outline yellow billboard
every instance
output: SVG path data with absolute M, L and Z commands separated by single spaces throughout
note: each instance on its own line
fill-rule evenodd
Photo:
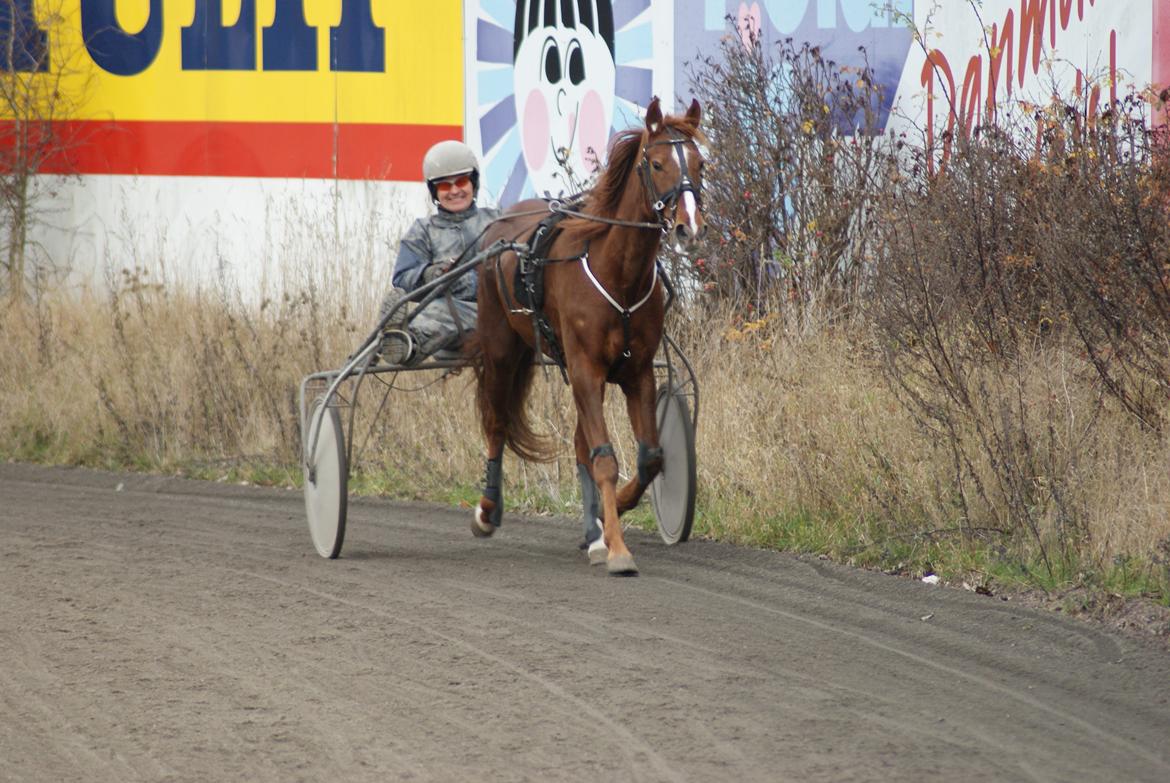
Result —
M 7 74 L 52 84 L 58 103 L 54 110 L 77 141 L 71 154 L 55 162 L 83 173 L 202 174 L 417 179 L 422 151 L 435 141 L 463 135 L 463 37 L 461 0 L 91 0 L 12 0 L 14 12 L 0 23 L 0 36 L 16 43 Z

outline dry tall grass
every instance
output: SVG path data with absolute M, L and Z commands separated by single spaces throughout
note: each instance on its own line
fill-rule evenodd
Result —
M 925 150 L 874 145 L 840 135 L 843 123 L 875 100 L 868 74 L 834 70 L 813 51 L 781 47 L 779 56 L 815 100 L 773 103 L 738 87 L 743 79 L 767 84 L 774 61 L 729 39 L 738 79 L 708 79 L 710 105 L 738 107 L 709 124 L 750 144 L 725 146 L 708 171 L 710 232 L 705 259 L 673 261 L 685 300 L 671 315 L 671 329 L 696 368 L 700 390 L 698 535 L 821 554 L 901 571 L 936 571 L 1153 592 L 1170 601 L 1170 382 L 1167 140 L 1118 103 L 1108 115 L 1056 103 L 1022 119 L 1031 138 L 1006 127 L 973 129 L 956 140 L 945 173 L 929 176 Z M 111 276 L 107 295 L 53 293 L 0 315 L 0 456 L 299 482 L 296 384 L 310 371 L 339 367 L 369 329 L 393 256 L 373 215 L 367 224 L 314 234 L 318 222 L 306 219 L 304 264 L 281 267 L 279 292 L 257 304 L 228 286 L 193 288 L 139 262 Z M 399 496 L 469 502 L 475 497 L 483 465 L 470 375 L 409 374 L 366 382 L 358 421 L 354 488 Z M 535 419 L 563 445 L 561 458 L 544 466 L 505 462 L 505 498 L 510 507 L 576 513 L 577 491 L 571 444 L 574 418 L 570 395 L 552 369 L 531 400 Z M 634 470 L 635 447 L 617 391 L 606 402 L 612 438 L 625 471 Z M 740 177 L 770 152 L 780 167 L 765 179 L 787 183 L 770 197 Z M 787 134 L 736 132 L 736 126 L 775 112 Z
M 251 307 L 221 292 L 177 292 L 127 272 L 108 298 L 60 295 L 0 317 L 0 404 L 7 413 L 0 429 L 0 453 L 14 458 L 256 478 L 290 484 L 299 481 L 295 388 L 306 372 L 338 365 L 364 335 L 374 302 L 306 291 Z M 697 534 L 752 544 L 808 551 L 890 568 L 989 569 L 997 551 L 1007 564 L 1028 562 L 1028 552 L 1014 549 L 1009 532 L 995 533 L 994 510 L 964 508 L 950 444 L 916 423 L 884 380 L 879 355 L 860 328 L 801 338 L 785 337 L 777 320 L 742 324 L 723 314 L 674 325 L 699 377 L 703 405 L 697 438 L 700 494 Z M 1087 568 L 1137 562 L 1157 579 L 1170 535 L 1170 444 L 1119 410 L 1100 405 L 1091 370 L 1070 350 L 1032 355 L 1027 410 L 1042 413 L 1020 417 L 1021 435 L 1043 445 L 1065 498 L 1086 522 L 1074 560 Z M 375 381 L 363 390 L 357 487 L 393 495 L 453 501 L 472 498 L 482 470 L 480 433 L 474 415 L 471 373 L 439 379 L 435 373 L 401 374 L 390 391 Z M 552 370 L 531 401 L 536 420 L 563 443 L 562 458 L 545 466 L 506 461 L 506 499 L 527 509 L 576 514 L 577 492 L 571 445 L 573 418 L 570 395 Z M 607 402 L 623 468 L 633 470 L 634 446 L 617 390 Z M 991 410 L 1019 410 L 1018 390 L 987 385 L 983 402 Z M 972 453 L 975 475 L 992 482 L 995 471 Z M 985 557 L 970 559 L 973 544 Z

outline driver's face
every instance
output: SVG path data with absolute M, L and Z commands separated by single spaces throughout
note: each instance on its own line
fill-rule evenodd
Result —
M 440 206 L 450 212 L 462 212 L 471 206 L 474 197 L 472 181 L 468 175 L 463 174 L 434 181 L 438 196 Z

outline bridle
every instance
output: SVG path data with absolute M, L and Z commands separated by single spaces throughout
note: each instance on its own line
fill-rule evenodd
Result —
M 674 129 L 669 129 L 670 137 L 651 142 L 643 146 L 641 159 L 637 166 L 648 205 L 656 218 L 654 222 L 625 220 L 592 215 L 567 207 L 556 199 L 548 205 L 549 211 L 584 220 L 622 227 L 660 230 L 664 235 L 670 232 L 674 222 L 668 213 L 674 210 L 685 192 L 691 193 L 698 208 L 702 205 L 701 188 L 690 179 L 686 160 L 685 145 L 693 140 Z M 650 148 L 661 145 L 672 145 L 678 162 L 680 177 L 677 183 L 669 190 L 659 193 L 654 185 L 647 155 Z
M 649 206 L 658 219 L 658 224 L 664 233 L 669 231 L 673 223 L 668 214 L 676 209 L 679 201 L 685 192 L 690 192 L 695 200 L 695 205 L 701 209 L 701 188 L 690 179 L 686 158 L 685 145 L 692 140 L 674 129 L 669 129 L 669 137 L 648 143 L 643 147 L 641 160 L 638 166 Z M 648 153 L 651 148 L 663 145 L 671 145 L 678 162 L 680 176 L 678 182 L 667 191 L 659 193 L 654 184 L 650 169 Z

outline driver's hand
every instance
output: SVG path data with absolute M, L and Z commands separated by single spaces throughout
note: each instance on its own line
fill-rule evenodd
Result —
M 423 276 L 424 282 L 429 283 L 446 273 L 452 268 L 452 261 L 448 259 L 446 260 L 433 262 L 424 269 Z

